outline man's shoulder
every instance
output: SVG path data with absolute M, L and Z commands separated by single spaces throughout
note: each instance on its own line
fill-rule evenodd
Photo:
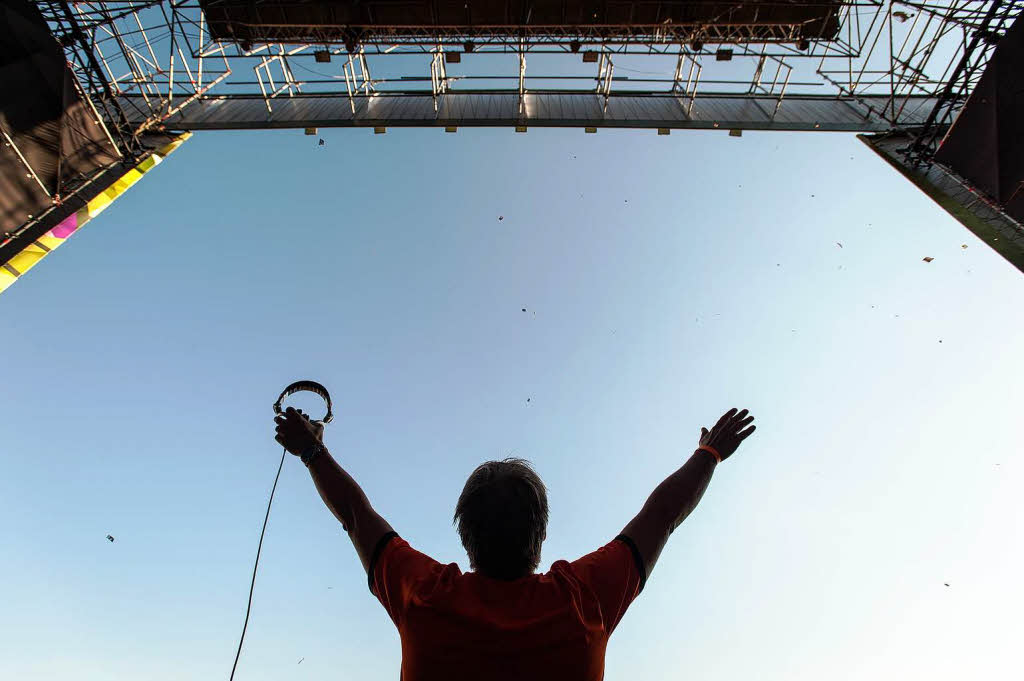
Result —
M 572 586 L 579 584 L 580 580 L 580 576 L 574 568 L 573 563 L 565 559 L 560 559 L 553 562 L 548 571 L 537 576 L 541 582 L 555 584 L 563 587 L 567 585 Z

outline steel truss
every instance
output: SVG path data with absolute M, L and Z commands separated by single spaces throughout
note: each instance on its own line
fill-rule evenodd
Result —
M 854 0 L 839 7 L 838 32 L 832 39 L 799 40 L 797 25 L 745 23 L 554 26 L 457 26 L 376 28 L 362 42 L 335 27 L 307 26 L 310 43 L 239 43 L 213 40 L 198 0 L 40 0 L 38 5 L 64 49 L 80 84 L 126 159 L 144 153 L 137 139 L 149 130 L 230 127 L 310 127 L 334 125 L 561 125 L 678 128 L 724 126 L 795 130 L 905 131 L 914 141 L 906 150 L 908 162 L 926 163 L 980 76 L 996 43 L 1024 7 L 1024 0 Z M 515 96 L 516 111 L 469 120 L 452 118 L 452 112 L 473 110 L 466 97 L 502 103 L 504 94 Z M 650 102 L 673 101 L 674 111 L 631 121 L 623 110 L 651 111 Z M 579 115 L 537 115 L 540 101 L 553 108 L 556 99 Z M 214 105 L 234 112 L 219 123 L 208 114 Z M 856 110 L 864 119 L 852 123 L 837 102 Z M 429 96 L 431 112 L 420 113 L 419 99 Z M 348 114 L 339 114 L 332 100 L 344 100 Z M 322 103 L 321 114 L 309 113 L 313 103 Z M 591 97 L 600 109 L 594 113 L 585 97 Z M 396 106 L 396 98 L 409 100 L 409 107 Z M 247 104 L 255 97 L 263 103 L 259 108 Z
M 981 76 L 988 61 L 989 54 L 1020 12 L 1015 3 L 1004 0 L 993 0 L 984 16 L 970 34 L 970 39 L 964 46 L 961 55 L 924 124 L 916 132 L 914 142 L 906 149 L 906 161 L 918 165 L 929 165 L 956 114 L 962 109 Z
M 391 26 L 379 29 L 360 42 L 367 45 L 387 47 L 396 44 L 431 49 L 439 43 L 445 48 L 458 49 L 469 39 L 479 45 L 506 46 L 514 51 L 520 37 L 529 40 L 531 45 L 569 48 L 574 41 L 595 44 L 618 45 L 656 43 L 686 43 L 697 40 L 713 43 L 745 42 L 755 39 L 764 42 L 776 43 L 795 42 L 801 37 L 799 26 L 790 24 L 737 23 L 727 25 L 677 24 L 632 24 L 628 26 L 613 24 L 589 24 L 584 26 L 534 25 L 523 31 L 504 25 L 450 26 L 433 26 L 427 31 L 421 26 Z M 307 42 L 313 44 L 345 43 L 337 37 L 342 26 L 313 25 L 300 28 Z M 261 30 L 276 42 L 294 42 L 296 27 L 292 25 L 261 24 Z
M 82 92 L 91 103 L 121 157 L 118 164 L 130 166 L 150 153 L 152 135 L 168 130 L 340 126 L 492 126 L 649 127 L 664 133 L 674 128 L 862 131 L 887 133 L 886 158 L 902 153 L 902 165 L 930 174 L 934 151 L 977 83 L 996 44 L 1024 9 L 1024 0 L 852 0 L 839 7 L 838 35 L 807 39 L 794 26 L 745 23 L 554 26 L 439 26 L 427 31 L 400 28 L 377 29 L 366 39 L 309 25 L 307 43 L 264 42 L 244 44 L 213 39 L 198 0 L 36 0 L 54 36 L 62 46 Z M 75 178 L 59 190 L 65 198 L 90 192 L 101 179 Z M 20 231 L 34 229 L 35 216 Z
M 188 109 L 197 110 L 204 101 L 258 96 L 270 114 L 279 101 L 301 96 L 331 94 L 347 98 L 353 115 L 362 99 L 386 93 L 391 96 L 429 94 L 438 113 L 446 96 L 462 92 L 515 93 L 522 104 L 529 93 L 592 94 L 606 107 L 615 95 L 650 96 L 683 93 L 690 108 L 701 95 L 773 96 L 775 112 L 783 108 L 791 95 L 869 102 L 870 113 L 895 130 L 921 126 L 921 105 L 935 106 L 927 135 L 941 135 L 973 85 L 1000 35 L 1024 6 L 1024 0 L 942 0 L 935 2 L 859 0 L 841 5 L 837 38 L 799 43 L 793 26 L 757 26 L 758 43 L 746 42 L 756 26 L 721 24 L 596 25 L 583 27 L 527 26 L 512 36 L 505 27 L 435 27 L 429 35 L 395 27 L 374 33 L 366 42 L 339 44 L 337 28 L 310 27 L 309 44 L 266 43 L 247 45 L 212 40 L 198 0 L 100 0 L 38 3 L 65 49 L 83 87 L 127 149 L 132 136 L 173 119 L 176 126 L 189 127 Z M 500 55 L 515 55 L 519 71 L 501 73 L 507 62 Z M 429 60 L 410 70 L 409 60 L 415 54 Z M 451 63 L 467 64 L 453 73 Z M 580 70 L 589 61 L 595 71 Z M 639 66 L 648 77 L 635 77 Z

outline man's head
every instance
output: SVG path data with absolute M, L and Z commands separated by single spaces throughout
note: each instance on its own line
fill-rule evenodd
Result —
M 533 573 L 540 561 L 541 545 L 545 538 L 548 519 L 548 505 L 545 486 L 527 460 L 507 458 L 501 461 L 490 461 L 481 465 L 471 474 L 457 503 L 454 518 L 462 542 L 468 554 L 471 568 L 486 576 L 498 579 L 513 580 Z

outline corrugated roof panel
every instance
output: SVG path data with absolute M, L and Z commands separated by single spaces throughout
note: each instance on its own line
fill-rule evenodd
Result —
M 710 128 L 717 122 L 719 127 L 788 130 L 886 131 L 892 127 L 877 114 L 888 109 L 886 97 L 862 97 L 860 102 L 832 97 L 786 97 L 775 113 L 777 98 L 715 95 L 697 96 L 690 117 L 685 114 L 689 99 L 672 93 L 613 95 L 604 111 L 604 97 L 598 94 L 564 93 L 531 93 L 526 95 L 525 124 L 536 127 L 565 126 Z M 168 129 L 217 129 L 305 127 L 339 127 L 381 125 L 410 126 L 471 125 L 512 126 L 525 119 L 519 114 L 519 96 L 517 92 L 474 94 L 456 92 L 440 96 L 437 113 L 430 94 L 403 95 L 383 94 L 356 97 L 356 115 L 352 115 L 348 95 L 314 95 L 271 99 L 272 111 L 268 113 L 263 99 L 215 97 L 190 103 L 164 123 Z M 921 122 L 935 103 L 932 99 L 912 98 L 903 109 L 903 122 Z M 135 122 L 143 120 L 148 109 L 136 95 L 124 98 L 128 115 Z M 896 102 L 897 111 L 904 103 L 903 97 Z M 875 115 L 869 114 L 868 105 L 874 109 Z

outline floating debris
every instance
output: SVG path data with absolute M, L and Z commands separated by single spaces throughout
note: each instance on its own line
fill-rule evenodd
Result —
M 901 11 L 893 11 L 892 14 L 893 17 L 902 23 L 906 22 L 908 20 L 914 16 L 914 15 Z
M 527 309 L 526 308 L 522 308 L 522 312 L 525 312 L 523 313 L 527 312 Z
M 297 664 L 301 664 L 304 659 L 304 657 L 300 658 L 300 659 Z
M 527 398 L 527 401 L 528 403 L 532 401 L 531 400 L 530 398 Z
M 324 146 L 325 144 L 325 140 L 321 138 L 319 140 L 318 146 Z
M 498 220 L 501 221 L 505 218 L 504 217 L 500 215 L 499 214 Z
M 842 248 L 843 248 L 843 246 L 840 242 L 836 242 L 839 247 Z
M 944 583 L 945 586 L 948 587 L 951 585 L 948 583 Z
M 932 257 L 924 257 L 923 260 L 924 262 L 929 263 L 933 261 L 935 259 Z
M 116 540 L 115 539 L 112 535 L 109 534 L 105 536 L 107 540 L 112 543 Z
M 968 245 L 966 244 L 962 244 L 962 249 L 967 249 L 968 247 Z

